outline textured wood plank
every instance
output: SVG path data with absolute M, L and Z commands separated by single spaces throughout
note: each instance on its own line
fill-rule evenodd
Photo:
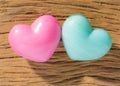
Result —
M 120 0 L 66 0 L 14 0 L 0 0 L 0 86 L 54 86 L 120 86 L 120 17 Z M 59 21 L 61 25 L 66 18 L 72 14 L 77 14 L 82 14 L 89 18 L 90 22 L 91 22 L 93 27 L 98 27 L 103 28 L 108 31 L 111 35 L 113 39 L 113 44 L 112 48 L 109 53 L 102 58 L 98 60 L 81 62 L 71 61 L 68 57 L 65 51 L 63 46 L 62 41 L 60 43 L 55 53 L 52 58 L 51 60 L 46 63 L 37 63 L 30 61 L 24 59 L 19 56 L 13 52 L 13 51 L 10 47 L 7 40 L 8 34 L 13 25 L 21 23 L 31 24 L 35 19 L 41 15 L 48 14 L 50 14 L 56 17 Z

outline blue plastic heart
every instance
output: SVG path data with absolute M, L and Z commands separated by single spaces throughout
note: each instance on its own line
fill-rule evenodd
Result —
M 96 28 L 92 28 L 89 22 L 86 17 L 83 16 L 78 14 L 74 14 L 76 15 L 73 15 L 67 18 L 63 25 L 62 30 L 62 38 L 65 49 L 67 52 L 67 53 L 71 59 L 76 60 L 94 60 L 104 56 L 110 49 L 112 45 L 112 41 L 111 37 L 109 33 L 102 29 Z

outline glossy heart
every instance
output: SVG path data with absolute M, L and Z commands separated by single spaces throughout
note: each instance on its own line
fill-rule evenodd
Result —
M 74 60 L 92 60 L 97 59 L 103 56 L 108 52 L 112 45 L 111 35 L 110 37 L 109 33 L 102 29 L 96 28 L 93 29 L 90 24 L 88 20 L 84 16 L 76 14 L 77 15 L 73 15 L 67 18 L 63 25 L 62 30 L 62 37 L 64 46 L 70 58 Z
M 52 16 L 48 15 L 43 15 L 45 16 L 42 16 L 35 20 L 35 21 L 31 26 L 23 24 L 15 25 L 11 31 L 10 30 L 9 37 L 9 42 L 11 46 L 14 51 L 21 56 L 22 56 L 27 59 L 38 62 L 44 62 L 49 61 L 47 60 L 51 57 L 55 50 L 59 42 L 61 34 L 60 26 L 57 20 Z

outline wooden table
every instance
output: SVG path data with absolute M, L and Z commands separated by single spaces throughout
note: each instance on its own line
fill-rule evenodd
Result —
M 120 0 L 0 0 L 0 86 L 120 86 Z M 69 16 L 76 13 L 78 14 L 82 14 L 89 18 L 90 21 L 93 27 L 98 27 L 103 28 L 108 31 L 111 35 L 113 40 L 113 45 L 109 53 L 102 58 L 98 60 L 81 62 L 81 61 L 76 62 L 69 59 L 65 51 L 63 46 L 62 41 L 61 41 L 52 58 L 46 63 L 38 63 L 26 60 L 17 55 L 10 47 L 8 43 L 8 34 L 13 25 L 21 23 L 30 24 L 38 17 L 45 14 L 50 14 L 56 17 L 59 21 L 62 26 L 64 20 Z

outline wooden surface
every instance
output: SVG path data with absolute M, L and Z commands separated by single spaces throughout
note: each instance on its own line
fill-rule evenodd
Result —
M 0 86 L 120 86 L 120 0 L 0 0 Z M 46 63 L 37 63 L 30 61 L 24 59 L 17 55 L 10 47 L 7 40 L 8 34 L 13 25 L 21 23 L 31 24 L 35 19 L 41 15 L 46 14 L 50 14 L 56 17 L 59 21 L 62 26 L 64 20 L 69 16 L 72 14 L 77 14 L 82 14 L 89 18 L 90 21 L 93 27 L 98 27 L 103 28 L 108 31 L 111 35 L 113 40 L 113 45 L 109 53 L 102 58 L 98 60 L 81 62 L 71 61 L 68 57 L 64 49 L 62 42 L 61 41 L 59 45 L 50 61 Z

